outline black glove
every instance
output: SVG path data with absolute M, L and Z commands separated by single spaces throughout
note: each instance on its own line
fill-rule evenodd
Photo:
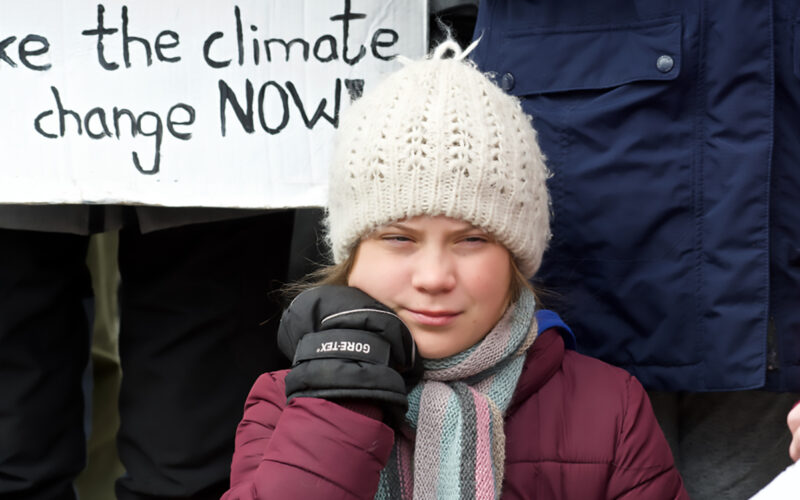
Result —
M 336 400 L 358 398 L 376 401 L 393 413 L 407 411 L 407 392 L 420 380 L 422 365 L 409 330 L 393 311 L 358 289 L 352 287 L 325 285 L 302 292 L 283 313 L 278 332 L 278 344 L 281 351 L 293 361 L 292 369 L 285 379 L 287 400 L 300 396 L 315 397 Z

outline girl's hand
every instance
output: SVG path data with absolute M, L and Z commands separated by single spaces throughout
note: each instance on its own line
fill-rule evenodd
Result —
M 297 397 L 314 397 L 351 403 L 360 400 L 381 404 L 391 414 L 403 415 L 407 407 L 407 393 L 421 377 L 422 367 L 413 339 L 405 324 L 393 311 L 358 289 L 352 287 L 325 285 L 305 291 L 294 300 L 283 314 L 278 333 L 278 344 L 281 351 L 294 362 L 292 369 L 285 379 L 287 400 Z
M 792 459 L 796 461 L 800 460 L 800 402 L 798 402 L 788 415 L 787 421 L 790 431 L 793 435 L 793 439 L 790 448 L 790 455 Z

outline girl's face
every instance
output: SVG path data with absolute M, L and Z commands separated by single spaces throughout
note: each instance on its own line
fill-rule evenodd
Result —
M 394 310 L 408 327 L 422 356 L 429 359 L 439 359 L 464 351 L 481 340 L 499 320 L 509 305 L 512 270 L 511 257 L 507 249 L 483 231 L 465 222 L 441 216 L 420 216 L 380 227 L 359 244 L 347 284 L 358 288 Z

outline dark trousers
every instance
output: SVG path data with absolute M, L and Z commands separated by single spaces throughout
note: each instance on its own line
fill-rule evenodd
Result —
M 127 474 L 117 482 L 117 496 L 122 499 L 181 498 L 216 499 L 226 490 L 236 428 L 246 395 L 258 374 L 287 366 L 274 341 L 282 304 L 273 290 L 286 279 L 293 218 L 292 212 L 275 212 L 270 214 L 163 230 L 141 235 L 135 227 L 120 231 L 120 353 L 123 369 L 118 450 Z M 89 331 L 85 303 L 91 293 L 85 259 L 88 237 L 29 231 L 0 230 L 0 499 L 75 499 L 72 481 L 85 464 L 84 397 L 80 382 L 89 354 Z

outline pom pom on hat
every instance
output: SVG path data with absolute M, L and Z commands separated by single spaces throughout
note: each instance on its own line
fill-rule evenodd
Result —
M 421 215 L 442 215 L 465 221 L 488 232 L 508 249 L 525 275 L 531 278 L 538 268 L 550 237 L 550 203 L 546 183 L 549 173 L 537 141 L 537 134 L 517 99 L 506 94 L 465 58 L 474 44 L 464 51 L 450 39 L 438 46 L 430 57 L 419 61 L 404 60 L 405 66 L 386 78 L 343 113 L 337 135 L 329 182 L 329 202 L 326 221 L 328 239 L 336 264 L 346 260 L 363 237 L 385 224 Z

